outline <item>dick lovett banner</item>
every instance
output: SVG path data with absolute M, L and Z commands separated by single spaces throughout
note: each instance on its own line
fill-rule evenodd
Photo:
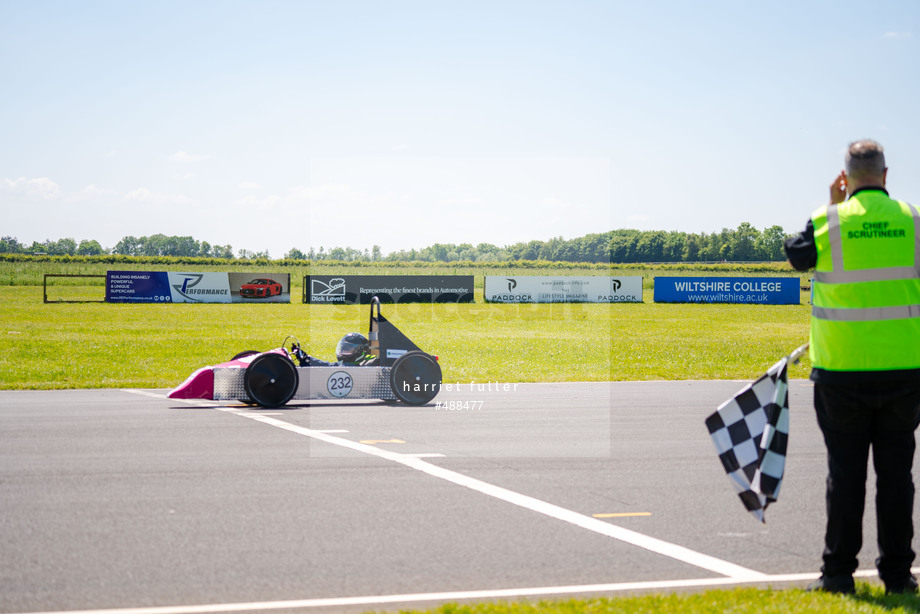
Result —
M 485 299 L 490 302 L 519 303 L 572 302 L 612 303 L 617 302 L 642 302 L 642 276 L 617 277 L 597 276 L 486 276 L 484 289 Z
M 369 304 L 375 295 L 384 303 L 434 302 L 439 303 L 453 302 L 466 303 L 473 302 L 474 290 L 474 276 L 350 275 L 340 276 L 314 275 L 304 277 L 304 302 L 316 304 Z
M 106 283 L 106 301 L 118 303 L 245 303 L 290 302 L 290 273 L 203 273 L 124 271 L 108 271 Z
M 800 281 L 798 277 L 654 277 L 654 302 L 691 303 L 746 303 L 779 305 L 800 303 Z

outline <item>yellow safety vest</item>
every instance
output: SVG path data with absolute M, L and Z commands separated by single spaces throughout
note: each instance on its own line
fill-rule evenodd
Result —
M 843 203 L 818 208 L 812 215 L 817 250 L 810 338 L 810 355 L 813 367 L 833 371 L 870 371 L 920 369 L 920 215 L 916 207 L 890 198 L 883 190 L 861 190 Z

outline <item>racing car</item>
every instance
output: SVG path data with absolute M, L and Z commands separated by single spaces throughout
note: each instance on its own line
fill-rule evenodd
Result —
M 240 296 L 247 298 L 265 298 L 282 294 L 282 285 L 274 280 L 266 278 L 259 279 L 255 279 L 246 284 L 242 284 L 240 288 Z
M 376 296 L 371 300 L 368 343 L 362 364 L 321 363 L 313 364 L 296 339 L 290 336 L 283 341 L 281 347 L 262 352 L 252 350 L 241 352 L 227 362 L 198 369 L 169 394 L 169 398 L 186 399 L 235 400 L 265 408 L 275 408 L 283 406 L 292 400 L 339 399 L 378 399 L 386 401 L 401 401 L 410 405 L 423 405 L 430 402 L 439 392 L 442 374 L 437 356 L 424 352 L 394 325 L 380 314 L 380 300 Z

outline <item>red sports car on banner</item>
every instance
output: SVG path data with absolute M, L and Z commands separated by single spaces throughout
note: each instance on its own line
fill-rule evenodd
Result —
M 246 284 L 242 284 L 240 288 L 240 296 L 246 298 L 265 298 L 282 294 L 282 285 L 274 280 L 267 278 L 260 278 L 253 280 Z

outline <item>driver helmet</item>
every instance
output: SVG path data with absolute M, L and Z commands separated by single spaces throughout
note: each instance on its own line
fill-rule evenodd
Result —
M 336 349 L 336 356 L 338 360 L 344 363 L 356 363 L 360 361 L 369 353 L 370 347 L 368 339 L 363 335 L 359 333 L 347 333 L 338 343 Z

